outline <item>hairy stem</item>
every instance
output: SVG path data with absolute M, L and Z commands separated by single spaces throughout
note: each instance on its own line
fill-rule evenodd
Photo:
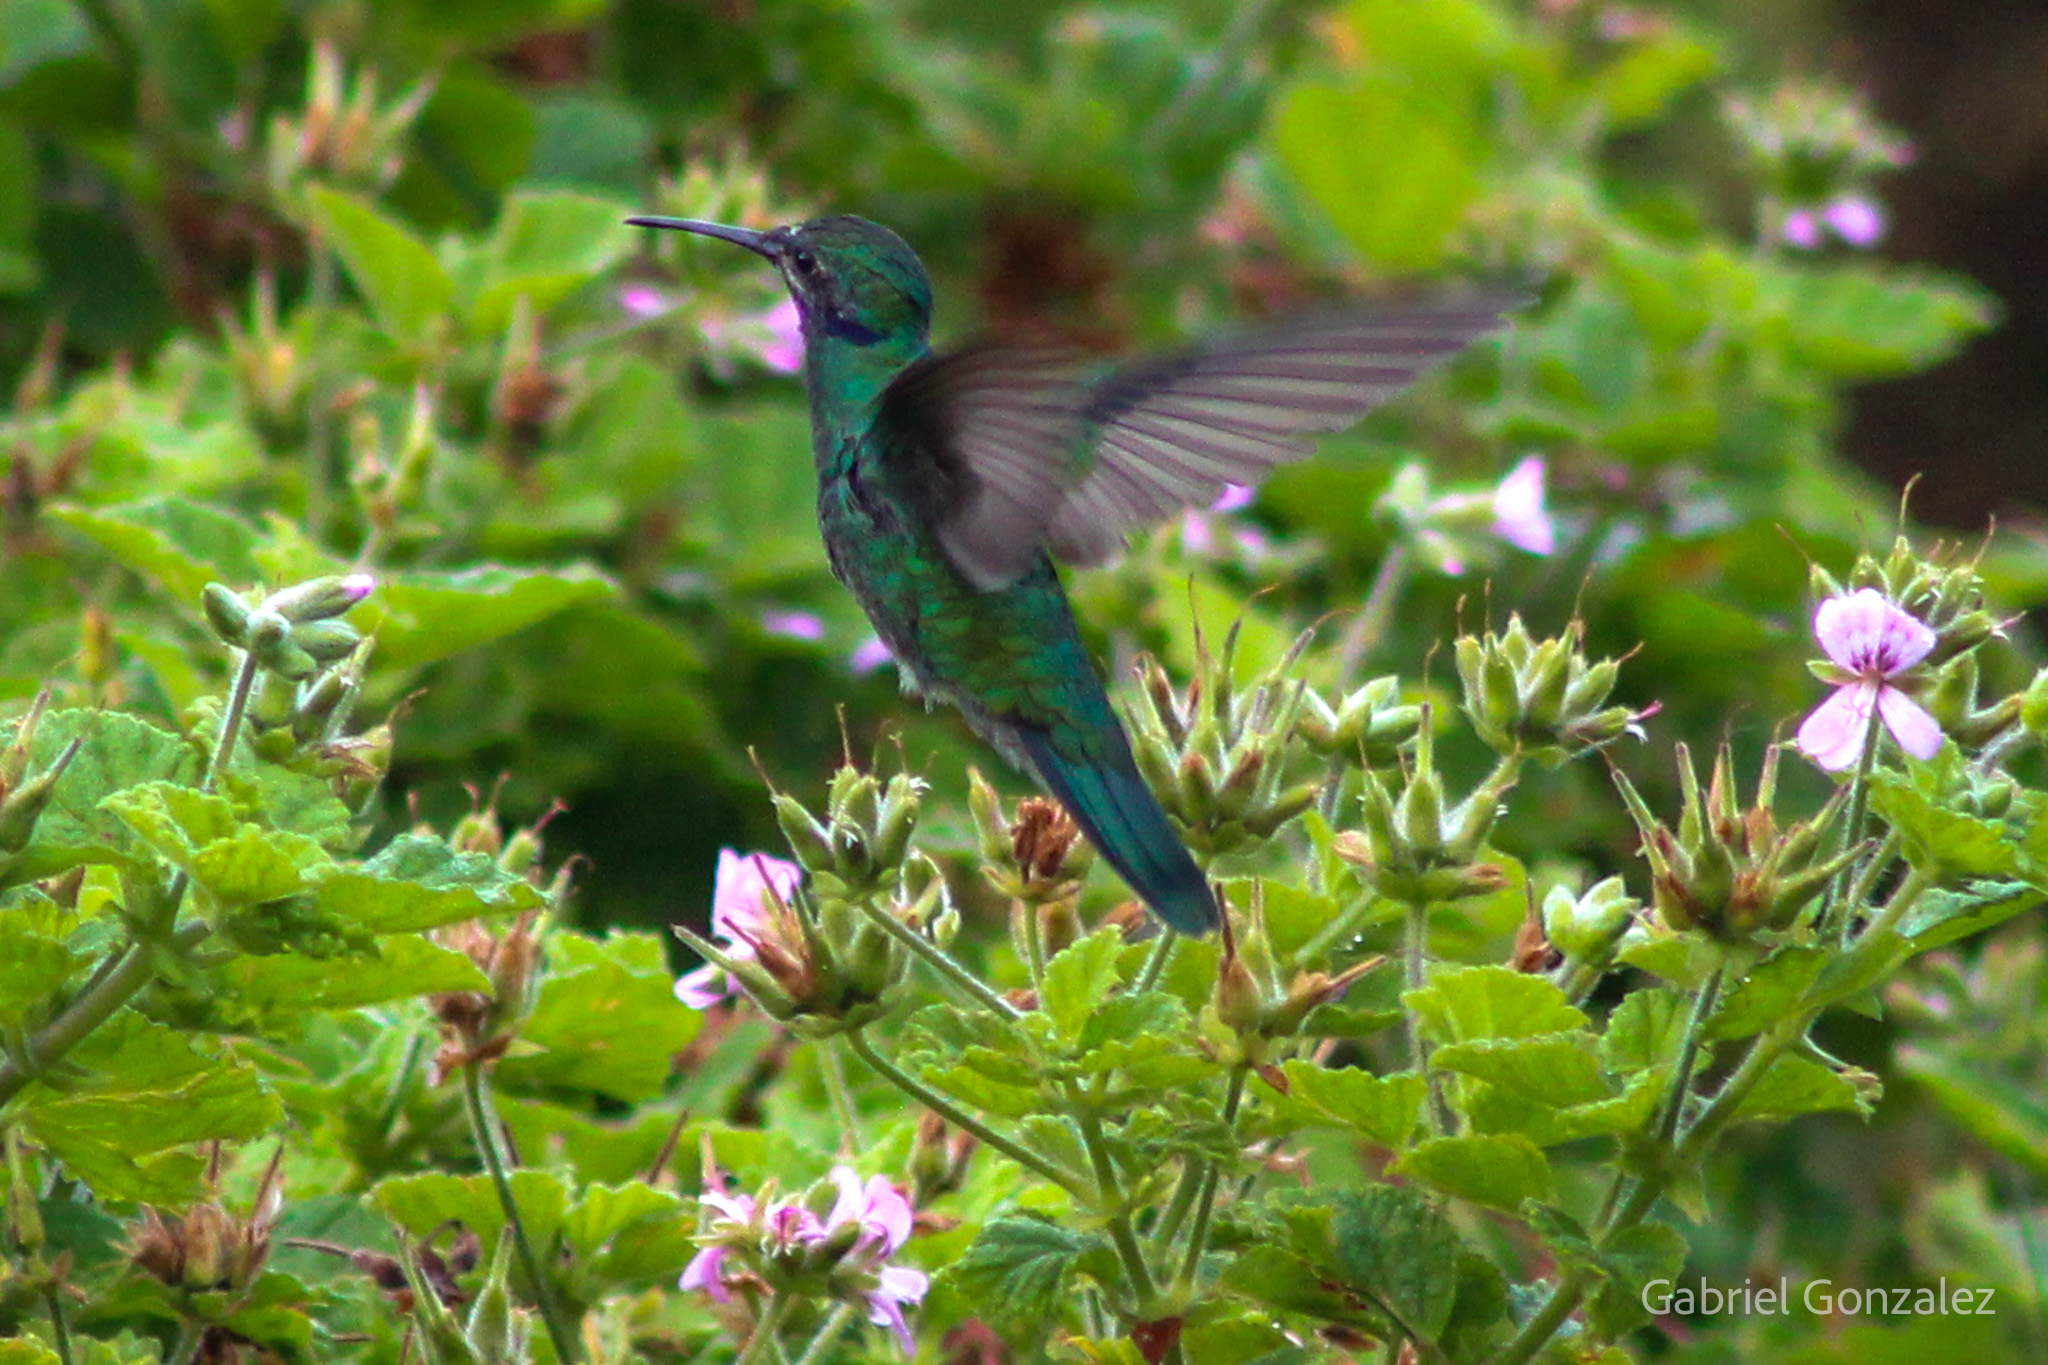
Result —
M 1854 848 L 1862 839 L 1867 814 L 1870 779 L 1875 763 L 1882 723 L 1880 711 L 1874 699 L 1860 756 L 1851 781 L 1850 802 L 1837 847 L 1838 853 Z M 1820 917 L 1823 935 L 1835 930 L 1844 946 L 1848 941 L 1854 924 L 1854 905 L 1846 893 L 1856 870 L 1853 865 L 1842 870 L 1832 879 Z
M 821 1365 L 840 1336 L 860 1316 L 860 1310 L 852 1304 L 840 1304 L 826 1320 L 795 1365 Z
M 1212 1162 L 1204 1174 L 1186 1249 L 1179 1272 L 1179 1283 L 1187 1287 L 1194 1284 L 1204 1250 L 1220 1176 L 1220 1167 Z M 1246 1083 L 1247 1069 L 1241 1065 L 1232 1070 L 1223 1115 L 1226 1125 L 1233 1128 Z
M 53 1283 L 45 1291 L 45 1301 L 51 1325 L 55 1351 L 61 1365 L 73 1365 L 68 1321 L 64 1305 L 62 1290 Z
M 863 1147 L 858 1119 L 843 1063 L 834 1039 L 819 1039 L 814 1045 L 822 1080 L 841 1132 L 841 1152 L 858 1153 Z
M 1005 1019 L 1019 1018 L 1019 1011 L 940 947 L 868 900 L 862 899 L 858 903 L 861 912 L 872 922 L 932 967 L 940 977 L 971 998 Z
M 492 1123 L 482 1072 L 482 1064 L 472 1061 L 463 1068 L 465 1103 L 476 1146 L 492 1180 L 525 1274 L 533 1286 L 535 1298 L 558 1360 L 565 1365 L 571 1365 L 580 1358 L 575 1335 L 568 1328 L 555 1301 L 550 1280 L 545 1278 L 515 1200 Z
M 1081 1180 L 984 1123 L 881 1056 L 862 1031 L 856 1030 L 846 1034 L 849 1049 L 885 1080 L 953 1125 L 971 1134 L 985 1145 L 1070 1192 L 1087 1198 L 1087 1187 Z
M 1107 1229 L 1140 1308 L 1153 1297 L 1153 1284 L 1150 1271 L 1134 1232 L 1129 1212 L 1102 1132 L 1099 1118 L 1091 1108 L 1077 1102 L 1075 1114 L 1084 1145 L 1092 1162 L 1097 1206 L 1105 1216 Z
M 1165 968 L 1180 937 L 1171 927 L 1163 929 L 1147 958 L 1134 987 L 1135 992 L 1143 993 L 1155 987 Z
M 789 1296 L 786 1290 L 776 1289 L 771 1294 L 743 1350 L 734 1365 L 754 1365 L 775 1351 L 776 1335 L 789 1304 Z

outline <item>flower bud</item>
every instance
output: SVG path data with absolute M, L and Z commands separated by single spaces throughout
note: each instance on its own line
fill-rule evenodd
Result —
M 242 598 L 221 584 L 209 582 L 202 591 L 202 609 L 210 627 L 222 642 L 236 648 L 245 648 L 251 608 Z
M 296 645 L 321 663 L 333 663 L 345 658 L 353 652 L 363 639 L 361 633 L 345 621 L 334 619 L 310 621 L 293 629 L 291 638 Z
M 364 573 L 316 579 L 281 590 L 264 599 L 260 609 L 276 612 L 294 625 L 302 625 L 340 616 L 370 595 L 375 586 L 374 576 Z
M 19 853 L 27 847 L 38 819 L 48 804 L 61 777 L 79 751 L 83 741 L 82 737 L 72 741 L 46 770 L 13 786 L 0 797 L 0 854 Z
M 1589 662 L 1580 650 L 1584 624 L 1574 619 L 1561 637 L 1534 641 L 1517 614 L 1504 632 L 1460 637 L 1453 650 L 1464 693 L 1464 706 L 1477 734 L 1500 754 L 1519 753 L 1554 765 L 1606 745 L 1630 732 L 1655 709 L 1638 712 L 1605 703 L 1619 672 L 1616 660 Z

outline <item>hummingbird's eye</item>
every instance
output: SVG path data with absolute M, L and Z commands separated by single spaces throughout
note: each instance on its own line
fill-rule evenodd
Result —
M 799 249 L 793 253 L 791 259 L 794 268 L 799 275 L 810 277 L 816 273 L 817 267 L 816 258 L 806 250 Z

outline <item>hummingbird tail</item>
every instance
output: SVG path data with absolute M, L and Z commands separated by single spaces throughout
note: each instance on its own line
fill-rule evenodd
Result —
M 1019 724 L 1013 732 L 1042 782 L 1071 815 L 1097 849 L 1145 903 L 1169 928 L 1197 937 L 1218 926 L 1220 916 L 1209 884 L 1138 770 L 1120 731 L 1115 734 L 1117 762 L 1076 761 L 1060 753 L 1045 729 Z

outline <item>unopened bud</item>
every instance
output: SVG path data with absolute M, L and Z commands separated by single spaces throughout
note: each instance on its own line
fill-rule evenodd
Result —
M 202 608 L 210 627 L 222 642 L 237 648 L 245 647 L 251 609 L 240 596 L 219 583 L 207 583 L 202 592 Z

